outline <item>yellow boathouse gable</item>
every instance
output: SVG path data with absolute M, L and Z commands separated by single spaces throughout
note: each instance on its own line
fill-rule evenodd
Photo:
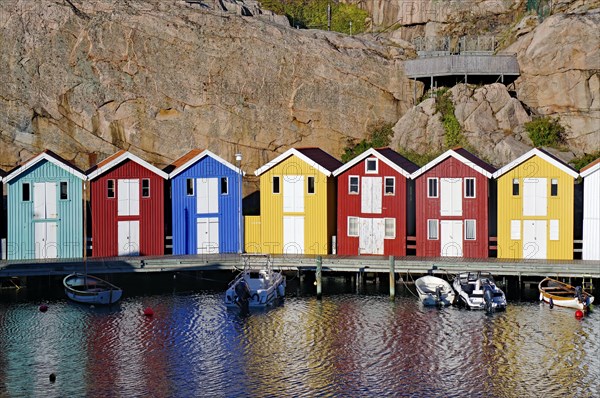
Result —
M 498 170 L 494 175 L 497 180 L 497 234 L 498 258 L 513 259 L 551 259 L 562 260 L 573 259 L 574 203 L 574 179 L 579 175 L 575 170 L 545 151 L 535 148 Z
M 316 255 L 323 255 L 331 252 L 331 239 L 335 232 L 335 184 L 332 172 L 342 165 L 340 161 L 318 148 L 301 148 L 289 150 L 257 170 L 255 174 L 260 177 L 260 216 L 246 216 L 246 252 L 295 255 L 309 254 Z

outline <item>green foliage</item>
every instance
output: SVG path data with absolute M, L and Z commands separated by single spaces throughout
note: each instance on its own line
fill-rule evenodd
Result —
M 564 127 L 560 124 L 558 119 L 553 119 L 549 117 L 542 117 L 534 119 L 530 122 L 525 123 L 524 127 L 535 147 L 548 146 L 558 148 L 563 144 L 565 131 Z
M 327 29 L 327 7 L 329 3 L 331 7 L 331 30 L 347 34 L 353 34 L 362 33 L 367 29 L 366 20 L 369 15 L 367 11 L 363 10 L 352 4 L 338 3 L 327 0 L 262 0 L 261 4 L 263 8 L 268 9 L 276 13 L 286 15 L 293 27 L 320 29 L 324 30 Z
M 407 159 L 421 167 L 428 163 L 435 158 L 441 154 L 441 152 L 427 152 L 423 153 L 412 150 L 400 148 L 399 147 L 398 152 Z
M 357 143 L 350 142 L 344 149 L 344 153 L 341 158 L 342 162 L 345 163 L 371 148 L 379 148 L 388 146 L 391 140 L 391 136 L 393 135 L 393 123 L 388 123 L 380 121 L 371 125 L 369 129 L 371 132 L 366 140 L 364 139 Z
M 600 158 L 600 151 L 597 151 L 592 153 L 583 155 L 583 156 L 576 158 L 575 158 L 570 162 L 573 167 L 577 170 L 581 170 L 581 169 L 597 159 Z
M 445 148 L 452 148 L 457 146 L 464 145 L 464 137 L 462 133 L 462 129 L 454 113 L 455 109 L 452 100 L 452 94 L 447 88 L 439 89 L 436 94 L 436 111 L 440 113 L 445 133 Z

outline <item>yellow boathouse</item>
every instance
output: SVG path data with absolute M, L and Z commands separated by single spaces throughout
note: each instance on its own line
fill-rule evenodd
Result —
M 315 255 L 323 255 L 331 252 L 331 240 L 336 228 L 336 192 L 334 178 L 331 173 L 341 166 L 341 162 L 319 148 L 291 148 L 254 172 L 260 179 L 260 216 L 245 216 L 245 248 L 247 253 L 262 253 L 296 255 L 310 254 Z
M 497 232 L 498 258 L 511 259 L 551 259 L 562 260 L 573 259 L 574 209 L 574 181 L 578 176 L 577 171 L 544 150 L 535 148 L 493 173 L 493 177 L 497 179 Z

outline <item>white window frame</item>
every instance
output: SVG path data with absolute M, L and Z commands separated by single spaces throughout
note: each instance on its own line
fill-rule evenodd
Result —
M 106 190 L 107 199 L 115 199 L 116 197 L 116 180 L 114 179 L 107 179 Z M 112 196 L 110 196 L 111 189 L 109 185 L 111 184 L 112 181 Z
M 380 159 L 374 158 L 367 158 L 365 162 L 365 173 L 368 174 L 377 174 L 378 172 L 378 160 Z M 369 162 L 374 162 L 375 166 L 375 170 L 369 170 Z
M 348 194 L 351 195 L 358 195 L 360 192 L 360 176 L 356 175 L 350 175 L 348 178 Z M 353 192 L 351 188 L 353 184 L 352 183 L 352 179 L 355 178 L 356 178 L 356 192 Z
M 186 178 L 185 186 L 186 196 L 191 197 L 193 197 L 195 193 L 195 180 L 192 178 Z M 191 194 L 189 189 L 191 187 Z M 191 181 L 191 185 L 190 184 Z
M 387 176 L 389 177 L 384 177 L 384 196 L 395 196 L 395 177 L 393 176 Z M 392 193 L 385 192 L 387 191 L 387 180 L 391 180 L 392 182 Z
M 359 218 L 357 217 L 353 217 L 349 216 L 347 219 L 347 236 L 350 237 L 358 237 L 359 235 Z M 350 224 L 351 220 L 355 220 L 356 226 L 356 232 L 355 234 L 351 234 Z
M 58 185 L 58 196 L 59 200 L 69 200 L 69 182 L 67 181 L 60 181 Z M 66 185 L 65 198 L 62 198 L 62 191 L 63 183 L 65 187 Z
M 437 219 L 428 219 L 427 222 L 427 240 L 439 240 L 439 220 Z M 430 226 L 432 221 L 435 222 L 436 228 L 436 235 L 433 239 L 431 236 Z
M 464 239 L 470 241 L 475 241 L 477 236 L 476 221 L 475 219 L 465 219 L 464 228 Z M 469 223 L 472 222 L 473 224 L 473 237 L 471 238 L 468 237 L 467 232 L 467 224 Z
M 430 177 L 428 178 L 427 179 L 427 185 L 426 190 L 427 188 L 427 198 L 439 198 L 439 178 L 435 177 Z M 431 180 L 435 180 L 436 192 L 435 191 L 436 195 L 434 196 L 430 195 L 430 182 Z
M 476 198 L 476 178 L 472 177 L 466 177 L 464 180 L 464 198 L 473 199 L 471 198 Z M 473 196 L 469 196 L 467 195 L 467 191 L 468 181 L 472 181 L 473 183 Z
M 518 178 L 514 178 L 512 179 L 511 190 L 511 195 L 514 196 L 518 196 L 517 197 L 521 195 L 521 188 L 520 179 Z M 514 188 L 515 184 L 517 187 L 518 193 L 515 195 L 514 192 Z
M 549 197 L 559 197 L 559 179 L 557 178 L 552 178 L 551 177 L 550 182 L 551 180 L 550 193 Z M 552 189 L 555 185 L 556 187 L 556 195 L 553 195 L 552 193 Z
M 394 218 L 384 218 L 384 239 L 395 239 L 396 237 L 396 219 Z M 389 222 L 392 222 L 393 224 L 393 229 L 392 227 L 393 234 L 391 235 L 387 235 L 387 228 L 386 224 Z

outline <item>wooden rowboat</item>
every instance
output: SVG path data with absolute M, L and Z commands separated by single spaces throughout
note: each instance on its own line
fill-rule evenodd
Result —
M 540 294 L 540 301 L 544 301 L 558 306 L 583 310 L 590 306 L 595 298 L 592 295 L 582 290 L 581 287 L 575 287 L 563 282 L 550 278 L 546 278 L 539 283 L 538 287 Z
M 89 304 L 112 304 L 118 301 L 122 295 L 122 290 L 118 287 L 96 276 L 76 273 L 65 276 L 63 281 L 65 293 L 69 299 L 77 302 Z

